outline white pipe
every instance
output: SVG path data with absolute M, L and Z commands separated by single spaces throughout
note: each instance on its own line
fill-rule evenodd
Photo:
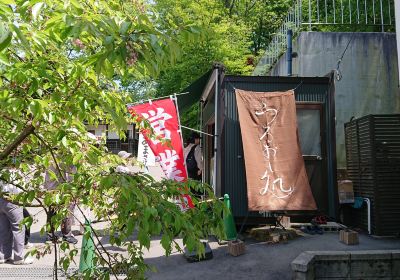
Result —
M 369 198 L 363 198 L 363 201 L 367 203 L 368 215 L 368 233 L 371 234 L 371 203 Z
M 214 111 L 215 117 L 214 138 L 214 165 L 213 184 L 214 194 L 217 194 L 217 170 L 218 172 L 217 166 L 218 162 L 217 161 L 217 153 L 219 136 L 218 133 L 219 127 L 218 120 L 219 122 L 218 113 L 219 115 L 218 108 L 219 103 L 218 96 L 218 77 L 219 71 L 218 73 L 218 68 L 215 68 L 214 72 L 216 73 L 215 78 L 215 97 L 214 95 L 215 101 L 215 109 L 214 107 L 215 113 Z

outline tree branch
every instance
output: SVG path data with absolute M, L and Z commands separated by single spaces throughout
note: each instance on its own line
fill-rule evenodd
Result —
M 8 194 L 9 193 L 0 192 L 0 196 L 1 194 L 3 198 L 8 201 L 15 205 L 23 207 L 27 207 L 26 206 L 34 208 L 43 208 L 43 206 L 39 204 L 29 204 L 25 203 L 25 204 L 15 200 L 11 198 Z
M 41 136 L 34 132 L 33 131 L 33 135 L 39 139 L 48 149 L 53 159 L 55 165 L 59 174 L 65 183 L 67 181 L 63 174 L 63 173 L 59 165 L 51 147 L 48 144 Z
M 16 123 L 18 123 L 18 121 L 2 113 L 0 113 L 0 117 L 1 117 L 9 121 Z
M 23 130 L 12 143 L 9 144 L 0 155 L 0 160 L 2 160 L 9 156 L 11 152 L 19 146 L 28 136 L 34 132 L 35 128 L 32 124 L 32 121 L 29 121 L 28 124 Z
M 232 0 L 232 1 L 229 8 L 229 16 L 232 17 L 233 13 L 233 8 L 234 10 L 236 0 Z
M 25 62 L 25 60 L 18 55 L 15 51 L 10 52 L 21 62 Z
M 33 198 L 39 203 L 37 204 L 21 204 L 20 202 L 10 199 L 9 195 L 8 197 L 9 201 L 16 205 L 21 206 L 38 207 L 36 208 L 42 207 L 46 213 L 47 215 L 47 211 L 43 203 L 37 197 Z M 24 192 L 29 192 L 25 188 L 18 184 L 13 181 L 10 181 L 5 178 L 0 176 L 0 181 L 2 181 L 6 183 L 14 186 Z M 7 194 L 3 192 L 0 192 L 0 194 L 5 195 L 3 194 Z

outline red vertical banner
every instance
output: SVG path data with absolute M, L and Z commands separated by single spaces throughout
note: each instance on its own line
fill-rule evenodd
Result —
M 184 162 L 183 145 L 180 133 L 179 122 L 175 105 L 173 100 L 169 98 L 132 106 L 128 106 L 129 112 L 133 115 L 139 115 L 148 121 L 153 130 L 154 137 L 149 137 L 149 131 L 142 131 L 143 135 L 154 154 L 158 163 L 159 163 L 167 178 L 173 180 L 180 182 L 183 182 L 187 180 L 187 174 Z M 180 207 L 183 211 L 194 207 L 191 199 L 189 195 L 184 195 Z M 163 143 L 161 140 L 169 140 L 170 144 Z

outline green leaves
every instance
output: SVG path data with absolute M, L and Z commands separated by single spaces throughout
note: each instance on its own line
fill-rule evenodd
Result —
M 150 248 L 150 238 L 148 234 L 145 230 L 140 229 L 138 235 L 138 241 L 139 241 L 141 246 L 143 246 L 148 249 Z
M 61 142 L 64 147 L 68 147 L 68 140 L 66 136 L 64 136 L 61 140 Z
M 11 42 L 12 37 L 12 33 L 9 31 L 8 27 L 4 23 L 0 21 L 0 52 L 7 48 Z
M 35 4 L 34 4 L 32 8 L 32 16 L 34 20 L 37 20 L 37 18 L 41 10 L 44 5 L 44 2 L 39 2 Z
M 8 66 L 10 65 L 7 55 L 6 55 L 2 53 L 0 53 L 0 63 L 4 64 Z
M 26 227 L 30 228 L 33 222 L 33 218 L 30 216 L 23 218 L 23 221 L 22 219 L 21 224 L 25 225 Z
M 70 2 L 74 7 L 75 8 L 79 11 L 81 12 L 83 10 L 81 4 L 76 0 L 70 0 Z
M 19 137 L 24 138 L 18 148 L 13 150 L 16 160 L 13 165 L 11 154 L 0 160 L 4 168 L 15 167 L 30 176 L 26 181 L 26 191 L 14 199 L 23 204 L 40 203 L 46 211 L 53 210 L 58 213 L 51 218 L 51 225 L 58 228 L 65 217 L 71 214 L 70 206 L 74 203 L 92 210 L 96 219 L 107 219 L 112 233 L 119 233 L 110 237 L 111 244 L 128 251 L 116 255 L 117 265 L 125 266 L 136 276 L 143 276 L 146 269 L 142 252 L 143 248 L 149 248 L 153 237 L 160 237 L 162 245 L 169 255 L 175 238 L 181 236 L 194 247 L 199 238 L 219 225 L 219 215 L 208 217 L 200 207 L 194 211 L 181 212 L 173 202 L 185 186 L 169 181 L 157 182 L 146 174 L 121 174 L 114 171 L 121 160 L 107 151 L 104 139 L 100 144 L 86 135 L 85 126 L 106 126 L 109 131 L 123 132 L 132 121 L 126 109 L 126 103 L 134 101 L 121 84 L 145 76 L 151 80 L 180 58 L 182 46 L 181 35 L 183 31 L 190 40 L 201 37 L 201 31 L 192 27 L 165 20 L 152 11 L 144 11 L 137 1 L 69 0 L 63 1 L 53 0 L 45 1 L 35 0 L 31 1 L 0 1 L 0 152 L 6 151 L 12 142 Z M 77 251 L 62 242 L 61 247 L 61 265 L 65 270 L 72 262 Z M 32 122 L 34 133 L 23 135 L 24 128 Z M 98 254 L 95 260 L 97 268 L 107 265 Z M 46 183 L 53 182 L 48 189 L 43 189 L 45 178 L 42 174 L 46 174 Z M 40 232 L 51 231 L 49 222 Z M 107 277 L 96 273 L 96 278 Z M 132 233 L 136 240 L 132 242 Z M 45 254 L 37 250 L 38 255 Z
M 15 25 L 16 24 L 11 24 L 11 27 L 14 32 L 15 32 L 16 36 L 20 41 L 22 46 L 23 46 L 26 51 L 29 51 L 30 49 L 29 43 L 24 34 L 20 29 L 20 28 Z
M 132 22 L 123 21 L 120 26 L 119 32 L 122 36 L 123 35 L 127 34 L 128 31 L 132 25 Z
M 161 240 L 161 244 L 165 251 L 167 251 L 167 252 L 171 250 L 171 241 L 172 241 L 170 237 L 169 238 L 168 234 L 163 234 Z
M 35 118 L 35 119 L 39 119 L 43 117 L 44 111 L 45 110 L 47 106 L 47 102 L 45 100 L 37 99 L 33 99 L 29 105 L 29 110 Z

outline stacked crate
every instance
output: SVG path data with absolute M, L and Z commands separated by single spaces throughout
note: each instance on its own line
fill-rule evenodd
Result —
M 371 199 L 371 224 L 372 234 L 381 236 L 388 235 L 396 235 L 400 234 L 400 114 L 393 115 L 370 115 L 357 119 L 351 121 L 345 124 L 345 136 L 346 148 L 347 170 L 349 175 L 349 179 L 353 181 L 355 196 L 365 197 Z M 367 230 L 368 223 L 367 216 L 367 207 L 364 206 L 360 209 L 351 209 L 349 220 L 352 225 Z

